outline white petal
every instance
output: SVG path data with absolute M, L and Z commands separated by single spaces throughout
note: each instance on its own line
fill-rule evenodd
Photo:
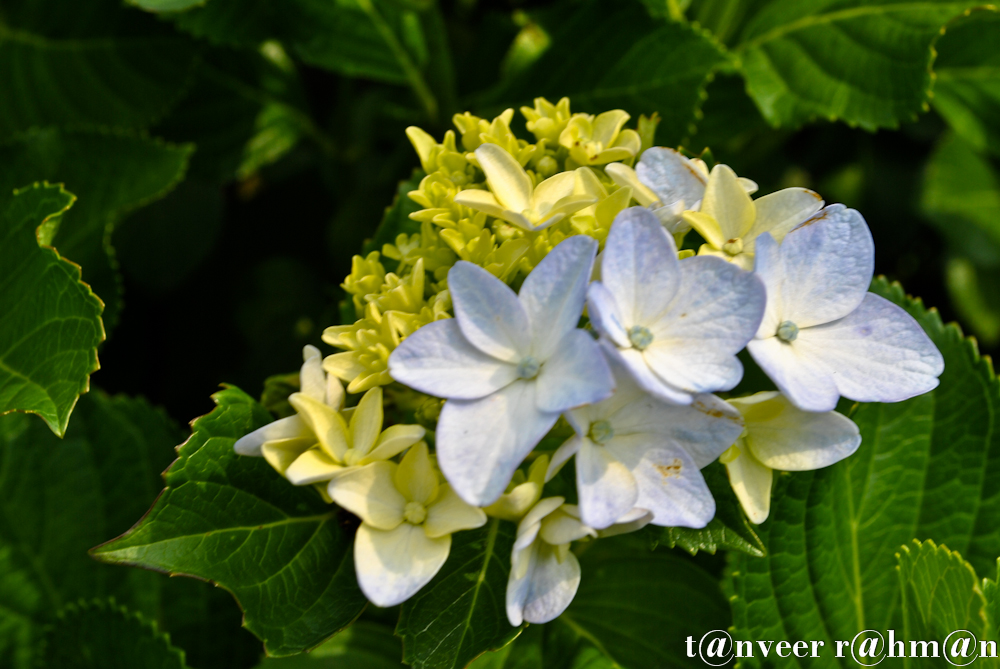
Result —
M 403 520 L 403 512 L 407 502 L 392 481 L 397 464 L 383 461 L 348 469 L 331 481 L 328 487 L 328 494 L 340 506 L 361 518 L 363 522 L 375 528 L 390 530 L 399 525 Z
M 575 329 L 566 334 L 551 357 L 543 364 L 537 379 L 537 394 L 538 408 L 543 411 L 560 413 L 574 407 L 598 402 L 610 396 L 614 389 L 614 381 L 610 370 L 597 342 L 585 330 Z
M 754 206 L 748 194 L 731 168 L 723 164 L 717 164 L 711 171 L 702 202 L 700 212 L 715 219 L 719 227 L 720 239 L 705 239 L 717 248 L 721 248 L 728 239 L 742 238 L 749 232 L 754 221 L 755 213 Z
M 653 516 L 652 512 L 637 507 L 633 509 L 611 526 L 598 532 L 598 538 L 604 538 L 629 533 L 640 530 L 647 525 L 653 520 Z
M 662 318 L 650 328 L 653 335 L 653 342 L 644 352 L 644 358 L 658 377 L 673 386 L 694 393 L 732 389 L 742 377 L 742 367 L 735 356 L 755 334 L 763 315 L 766 299 L 765 289 L 759 278 L 717 258 L 702 256 L 687 259 L 680 263 L 682 280 L 676 298 Z
M 523 614 L 524 605 L 530 590 L 530 577 L 537 559 L 538 547 L 533 538 L 537 535 L 537 522 L 535 530 L 530 541 L 521 547 L 515 545 L 511 555 L 511 568 L 505 595 L 505 603 L 508 620 L 512 626 L 518 627 L 524 623 Z
M 674 387 L 667 383 L 650 369 L 643 353 L 633 348 L 619 349 L 604 339 L 601 343 L 603 349 L 610 358 L 614 357 L 626 368 L 631 376 L 642 389 L 666 402 L 682 405 L 690 404 L 693 400 L 692 394 Z
M 300 391 L 320 402 L 326 403 L 327 381 L 323 366 L 322 354 L 316 346 L 306 345 L 303 350 L 303 364 L 300 370 Z
M 464 337 L 455 319 L 445 319 L 428 324 L 420 328 L 401 343 L 389 357 L 389 371 L 394 379 L 417 390 L 439 397 L 462 399 L 473 399 L 485 396 L 507 385 L 517 378 L 516 366 L 499 361 L 476 348 Z
M 561 615 L 570 604 L 578 589 L 581 576 L 580 566 L 575 555 L 571 552 L 567 553 L 561 563 L 557 558 L 555 550 L 542 543 L 538 548 L 538 554 L 530 574 L 530 584 L 523 608 L 523 619 L 529 623 L 540 624 L 548 622 Z
M 387 460 L 397 455 L 410 446 L 424 438 L 426 431 L 423 427 L 416 425 L 393 425 L 383 431 L 371 452 L 358 462 L 362 465 L 381 460 Z
M 576 182 L 576 174 L 571 171 L 557 174 L 539 183 L 533 194 L 533 205 L 537 208 L 547 207 L 551 208 L 559 201 L 574 194 Z
M 293 485 L 306 485 L 322 481 L 327 481 L 343 471 L 344 467 L 336 462 L 321 448 L 317 447 L 304 451 L 287 469 L 284 474 Z
M 697 466 L 685 450 L 675 446 L 661 445 L 652 440 L 643 445 L 637 437 L 635 444 L 627 444 L 614 440 L 606 447 L 632 471 L 638 485 L 639 493 L 635 506 L 648 510 L 654 514 L 652 525 L 699 528 L 704 527 L 715 515 L 715 502 Z
M 635 479 L 629 470 L 613 456 L 608 449 L 584 437 L 576 460 L 576 470 L 580 512 L 583 523 L 596 529 L 603 529 L 613 524 L 634 506 L 638 497 L 638 489 Z
M 755 240 L 754 272 L 761 280 L 765 287 L 766 297 L 766 306 L 764 314 L 755 336 L 762 339 L 775 336 L 778 328 L 782 321 L 781 290 L 784 275 L 780 247 L 778 242 L 773 239 L 769 233 L 764 233 Z
M 845 316 L 855 309 L 863 300 L 872 278 L 874 269 L 874 244 L 866 222 L 858 212 L 840 205 L 830 205 L 788 234 L 781 243 L 782 273 L 780 319 L 794 322 L 800 329 L 829 322 Z
M 426 585 L 437 573 L 446 561 L 450 550 L 451 540 L 450 535 L 435 539 L 428 538 L 422 528 L 404 523 L 394 529 L 387 531 L 375 529 L 363 524 L 359 527 L 355 540 L 355 563 L 359 586 L 367 598 L 377 606 L 386 607 L 394 606 L 404 602 Z
M 439 481 L 439 476 L 430 458 L 427 444 L 421 441 L 407 452 L 395 470 L 393 478 L 396 488 L 408 502 L 415 502 L 423 505 L 427 505 L 435 500 L 440 486 Z
M 437 426 L 437 456 L 442 472 L 460 497 L 470 504 L 484 506 L 493 503 L 503 492 L 517 467 L 557 420 L 559 412 L 541 412 L 536 405 L 536 383 L 519 380 L 482 399 L 467 401 L 450 400 L 444 404 Z
M 545 478 L 546 482 L 550 481 L 562 468 L 570 458 L 574 456 L 579 450 L 582 441 L 582 437 L 578 435 L 574 435 L 565 441 L 554 453 L 548 467 Z
M 467 340 L 484 353 L 498 359 L 516 364 L 529 353 L 530 338 L 528 317 L 513 290 L 490 273 L 478 266 L 465 261 L 458 261 L 448 273 L 448 288 L 454 304 L 456 320 Z
M 585 296 L 598 246 L 596 240 L 585 236 L 573 236 L 558 244 L 535 268 L 524 281 L 519 293 L 519 299 L 528 315 L 531 326 L 532 344 L 532 355 L 543 362 L 549 358 L 564 335 L 576 327 L 582 313 Z
M 619 347 L 627 347 L 631 346 L 626 329 L 623 324 L 621 315 L 614 298 L 605 286 L 599 281 L 594 281 L 588 288 L 587 296 L 588 314 L 592 324 L 599 333 L 610 339 Z
M 579 506 L 564 504 L 542 520 L 539 535 L 542 540 L 551 545 L 556 546 L 576 541 L 588 536 L 596 538 L 597 532 L 580 521 Z
M 613 297 L 626 328 L 635 325 L 647 326 L 657 320 L 673 299 L 681 280 L 676 247 L 673 240 L 664 230 L 655 216 L 647 208 L 633 207 L 617 214 L 608 236 L 602 260 L 602 282 Z
M 482 509 L 465 503 L 449 486 L 444 485 L 437 499 L 427 509 L 427 517 L 423 527 L 428 537 L 435 538 L 447 535 L 457 531 L 481 527 L 486 523 L 487 517 Z
M 817 356 L 810 348 L 801 346 L 801 332 L 800 337 L 793 342 L 787 344 L 776 337 L 765 339 L 756 339 L 748 343 L 747 348 L 754 360 L 775 384 L 795 405 L 803 410 L 821 412 L 830 411 L 835 408 L 840 394 L 829 372 L 822 359 L 822 355 Z
M 866 402 L 896 402 L 928 392 L 936 387 L 944 366 L 943 358 L 933 343 L 913 318 L 898 306 L 872 293 L 867 293 L 861 305 L 846 317 L 826 325 L 802 330 L 794 344 L 806 354 L 821 359 L 830 372 L 840 394 L 852 400 Z
M 505 218 L 510 213 L 520 213 L 521 209 L 516 212 L 509 212 L 497 199 L 492 193 L 488 191 L 470 188 L 455 194 L 454 199 L 455 203 L 487 214 L 487 215 L 499 218 Z
M 342 462 L 346 451 L 350 448 L 348 428 L 341 414 L 329 406 L 302 393 L 294 393 L 289 396 L 288 401 L 297 412 L 303 421 L 316 436 L 326 453 L 336 461 Z
M 662 147 L 652 147 L 643 153 L 641 159 L 635 169 L 640 181 L 656 193 L 662 203 L 669 205 L 682 200 L 689 209 L 702 199 L 707 178 L 691 162 L 676 151 Z
M 514 550 L 522 550 L 531 544 L 537 536 L 543 519 L 563 506 L 565 499 L 561 497 L 551 497 L 540 500 L 525 516 L 518 525 L 517 534 L 514 546 Z
M 633 169 L 621 163 L 611 163 L 605 166 L 605 171 L 618 186 L 623 188 L 627 187 L 632 189 L 633 198 L 643 207 L 648 207 L 653 204 L 659 202 L 659 197 L 643 183 L 639 181 L 638 177 Z
M 489 143 L 485 143 L 475 150 L 476 158 L 485 173 L 490 188 L 504 208 L 519 213 L 531 208 L 532 188 L 530 179 L 517 161 L 506 151 L 497 145 Z
M 351 416 L 349 426 L 353 443 L 352 447 L 360 453 L 366 454 L 370 452 L 381 432 L 384 417 L 383 410 L 383 394 L 381 386 L 369 390 L 365 393 Z
M 262 454 L 267 462 L 277 471 L 284 476 L 289 466 L 306 451 L 317 444 L 314 436 L 307 438 L 299 438 L 276 440 L 270 440 L 261 447 Z
M 698 394 L 689 406 L 679 406 L 660 401 L 653 397 L 647 396 L 628 405 L 610 418 L 615 434 L 656 434 L 662 443 L 680 447 L 690 454 L 697 467 L 703 468 L 715 460 L 737 440 L 745 425 L 739 412 L 722 400 L 710 394 Z
M 808 412 L 798 409 L 786 398 L 778 393 L 759 393 L 752 397 L 730 400 L 743 413 L 748 432 L 743 441 L 759 462 L 769 468 L 790 471 L 808 471 L 828 466 L 854 453 L 862 441 L 857 425 L 847 417 L 835 412 Z
M 261 447 L 265 442 L 270 441 L 299 438 L 311 436 L 311 432 L 304 422 L 296 414 L 270 423 L 242 437 L 235 442 L 234 447 L 235 452 L 240 455 L 261 457 L 262 453 Z
M 749 452 L 741 449 L 739 456 L 726 464 L 727 470 L 731 485 L 751 523 L 759 524 L 765 521 L 769 514 L 771 490 L 773 474 L 771 469 L 758 462 Z
M 756 211 L 755 221 L 744 243 L 744 252 L 753 252 L 755 238 L 765 232 L 770 233 L 774 240 L 780 243 L 789 231 L 812 216 L 823 207 L 824 201 L 816 192 L 803 188 L 795 187 L 780 190 L 753 201 Z

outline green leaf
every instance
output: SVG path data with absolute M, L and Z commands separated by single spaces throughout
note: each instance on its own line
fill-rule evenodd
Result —
M 37 184 L 16 193 L 0 191 L 0 264 L 5 269 L 0 285 L 0 313 L 5 314 L 0 324 L 0 412 L 21 411 L 38 414 L 58 436 L 64 435 L 72 411 L 80 395 L 88 391 L 90 374 L 98 369 L 97 346 L 105 338 L 101 315 L 104 305 L 80 279 L 80 267 L 64 259 L 51 247 L 40 245 L 50 240 L 64 212 L 69 209 L 75 198 L 59 186 Z
M 897 404 L 860 404 L 851 416 L 861 429 L 862 443 L 857 453 L 829 468 L 777 476 L 770 518 L 757 528 L 769 554 L 763 558 L 737 557 L 731 568 L 733 618 L 737 639 L 823 640 L 829 649 L 835 639 L 849 639 L 864 629 L 888 630 L 898 621 L 901 594 L 894 571 L 896 547 L 913 539 L 930 539 L 960 551 L 978 571 L 991 567 L 1000 551 L 1000 490 L 993 483 L 1000 474 L 1000 436 L 993 428 L 1000 405 L 1000 388 L 989 360 L 980 357 L 973 341 L 965 339 L 956 325 L 944 326 L 937 312 L 906 296 L 900 286 L 877 278 L 871 290 L 899 304 L 918 320 L 944 356 L 945 368 L 937 390 Z M 743 661 L 755 667 L 760 659 Z M 797 664 L 792 657 L 785 664 Z
M 987 150 L 1000 155 L 1000 57 L 995 46 L 1000 38 L 1000 15 L 993 9 L 981 9 L 973 12 L 950 25 L 936 44 L 938 56 L 935 62 L 935 76 L 934 95 L 931 101 L 934 108 L 949 124 L 953 130 L 981 151 Z
M 259 669 L 397 669 L 403 666 L 400 659 L 402 655 L 402 645 L 390 627 L 377 623 L 362 620 L 355 623 L 335 636 L 330 640 L 307 654 L 284 658 L 268 658 L 259 665 Z
M 658 129 L 657 142 L 666 145 L 676 144 L 690 132 L 703 98 L 704 87 L 711 72 L 727 59 L 722 49 L 709 34 L 691 26 L 651 18 L 640 2 L 619 2 L 612 12 L 605 3 L 593 0 L 538 17 L 552 43 L 540 58 L 493 97 L 505 103 L 529 103 L 535 96 L 544 96 L 552 101 L 570 95 L 574 111 L 601 112 L 613 108 L 625 108 L 637 121 L 639 114 L 658 112 L 663 119 Z M 599 35 L 597 39 L 584 38 Z
M 0 138 L 33 128 L 50 127 L 88 127 L 144 128 L 164 115 L 182 95 L 197 59 L 197 48 L 190 40 L 174 37 L 103 37 L 76 39 L 53 39 L 0 22 L 0 99 L 5 100 L 0 110 Z
M 627 535 L 622 537 L 598 540 L 580 556 L 582 579 L 576 596 L 567 610 L 553 625 L 565 625 L 577 636 L 589 642 L 619 666 L 627 668 L 704 666 L 684 657 L 685 639 L 689 634 L 699 638 L 707 631 L 727 628 L 730 623 L 729 608 L 716 579 L 689 560 L 668 552 L 649 552 Z
M 46 637 L 39 666 L 67 669 L 132 669 L 138 667 L 145 669 L 186 669 L 184 652 L 171 645 L 169 638 L 142 617 L 111 601 L 96 600 L 90 603 L 70 604 L 60 611 L 57 620 L 50 628 Z
M 971 565 L 955 552 L 930 540 L 922 542 L 915 540 L 910 544 L 902 546 L 897 556 L 897 567 L 902 596 L 901 607 L 906 623 L 906 648 L 911 640 L 937 640 L 942 643 L 953 631 L 964 630 L 972 633 L 980 640 L 997 639 L 996 631 L 986 618 L 987 603 L 980 581 Z M 950 649 L 950 645 L 940 650 L 943 657 Z M 963 658 L 955 658 L 959 663 Z
M 767 120 L 774 126 L 797 126 L 816 119 L 838 120 L 869 130 L 898 127 L 900 122 L 912 120 L 927 107 L 931 82 L 932 45 L 946 23 L 979 2 L 938 0 L 923 0 L 916 2 L 841 0 L 776 0 L 758 5 L 746 20 L 735 53 L 740 57 L 748 91 Z
M 995 298 L 996 275 L 1000 272 L 1000 178 L 989 160 L 977 152 L 969 142 L 954 133 L 946 133 L 939 141 L 926 167 L 919 206 L 924 217 L 937 228 L 947 242 L 950 258 L 946 266 L 946 283 L 957 311 L 973 330 L 987 345 L 1000 339 L 1000 307 Z
M 492 519 L 483 528 L 453 534 L 451 550 L 446 563 L 431 582 L 403 604 L 396 632 L 404 641 L 404 661 L 412 666 L 424 669 L 436 668 L 449 669 L 464 667 L 484 651 L 496 649 L 506 644 L 520 632 L 519 628 L 512 628 L 506 616 L 505 599 L 510 567 L 510 558 L 517 527 L 512 523 Z
M 204 5 L 208 0 L 125 0 L 130 4 L 145 10 L 153 12 L 162 12 L 181 11 Z
M 116 324 L 119 307 L 119 282 L 107 240 L 117 221 L 127 212 L 162 197 L 182 178 L 193 147 L 172 145 L 148 138 L 119 133 L 44 130 L 25 134 L 14 141 L 0 147 L 0 192 L 8 192 L 36 180 L 60 182 L 79 198 L 72 210 L 64 215 L 54 242 L 61 255 L 82 266 L 83 278 L 105 302 L 104 323 L 109 330 Z
M 395 18 L 400 13 L 390 4 L 376 0 L 295 0 L 278 4 L 265 0 L 241 0 L 226 2 L 213 0 L 200 7 L 170 16 L 180 29 L 218 44 L 247 47 L 255 47 L 264 41 L 273 39 L 282 42 L 292 54 L 307 63 L 351 76 L 366 77 L 390 83 L 406 83 L 407 75 L 367 10 L 383 12 Z
M 291 655 L 315 646 L 353 621 L 367 604 L 355 581 L 352 542 L 339 525 L 337 509 L 324 503 L 314 488 L 292 486 L 262 459 L 240 456 L 233 451 L 235 440 L 271 420 L 265 409 L 241 391 L 231 387 L 214 394 L 217 409 L 193 423 L 193 434 L 179 450 L 179 458 L 165 474 L 167 486 L 148 513 L 126 534 L 91 551 L 99 560 L 210 580 L 232 592 L 245 611 L 244 625 L 264 642 L 269 655 Z
M 678 546 L 693 555 L 703 550 L 713 555 L 719 549 L 737 550 L 756 557 L 763 557 L 766 551 L 755 531 L 743 512 L 729 482 L 723 466 L 718 461 L 701 470 L 716 502 L 716 515 L 705 528 L 697 529 L 678 527 L 657 528 L 650 531 L 655 526 L 646 526 L 651 536 L 658 534 L 657 541 L 665 544 L 671 548 Z
M 113 596 L 131 609 L 155 616 L 164 579 L 149 573 L 120 569 L 99 564 L 86 554 L 88 549 L 110 536 L 125 531 L 153 500 L 161 486 L 160 473 L 174 457 L 173 445 L 180 441 L 180 430 L 162 413 L 141 400 L 120 397 L 108 398 L 97 390 L 82 397 L 64 439 L 60 440 L 41 422 L 19 413 L 0 417 L 0 602 L 0 666 L 18 669 L 33 667 L 32 655 L 44 627 L 65 604 L 83 598 Z

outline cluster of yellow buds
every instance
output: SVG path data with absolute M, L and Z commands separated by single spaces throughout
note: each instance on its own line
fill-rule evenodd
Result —
M 651 141 L 657 119 L 640 118 L 638 130 L 624 128 L 630 116 L 620 109 L 594 115 L 571 112 L 568 97 L 555 104 L 538 97 L 533 106 L 520 108 L 535 143 L 517 137 L 510 128 L 515 110 L 509 109 L 490 121 L 467 113 L 454 115 L 455 131 L 448 130 L 440 143 L 420 128 L 410 127 L 406 132 L 418 155 L 425 175 L 408 197 L 422 208 L 409 216 L 420 223 L 420 232 L 401 235 L 378 251 L 354 257 L 351 272 L 341 285 L 352 301 L 358 320 L 353 324 L 331 327 L 324 332 L 324 341 L 345 351 L 326 358 L 325 369 L 348 384 L 348 392 L 357 393 L 391 382 L 386 361 L 397 345 L 421 325 L 450 316 L 451 304 L 446 281 L 448 271 L 459 259 L 474 263 L 509 284 L 520 282 L 556 244 L 573 235 L 589 235 L 603 244 L 615 216 L 633 202 L 632 188 L 619 185 L 603 168 L 613 161 L 631 166 Z M 488 206 L 477 204 L 489 191 L 490 168 L 482 165 L 475 151 L 485 144 L 496 145 L 511 164 L 500 167 L 516 171 L 535 195 L 526 211 L 513 212 L 514 217 L 529 214 L 531 230 L 520 227 Z M 383 259 L 395 260 L 395 270 L 387 273 Z M 561 188 L 546 187 L 559 181 Z M 545 199 L 562 195 L 558 202 Z M 561 214 L 554 207 L 562 201 Z

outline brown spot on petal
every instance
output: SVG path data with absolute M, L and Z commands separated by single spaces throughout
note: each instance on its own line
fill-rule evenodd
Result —
M 679 458 L 675 458 L 670 465 L 656 464 L 653 467 L 665 478 L 679 477 L 683 468 L 683 463 Z

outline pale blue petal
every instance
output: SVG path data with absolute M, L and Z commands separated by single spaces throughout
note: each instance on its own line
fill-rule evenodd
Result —
M 560 342 L 555 352 L 542 366 L 537 378 L 538 408 L 543 411 L 560 413 L 572 408 L 600 401 L 610 396 L 614 389 L 614 381 L 610 370 L 597 342 L 584 330 L 576 329 L 569 332 Z
M 529 353 L 530 343 L 529 323 L 528 318 L 515 293 L 504 283 L 481 267 L 465 261 L 458 261 L 448 273 L 448 285 L 455 311 L 455 318 L 467 340 L 481 351 L 498 359 L 516 364 Z

